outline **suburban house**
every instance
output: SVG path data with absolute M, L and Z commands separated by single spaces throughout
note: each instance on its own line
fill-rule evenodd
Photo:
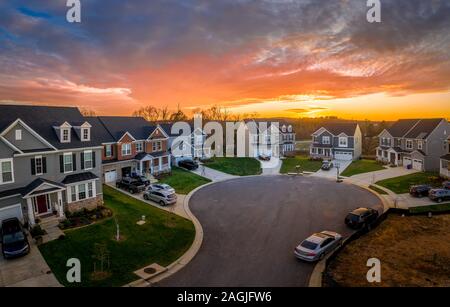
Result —
M 406 119 L 397 121 L 389 128 L 383 130 L 379 136 L 379 146 L 376 152 L 377 160 L 396 166 L 402 166 L 421 171 L 432 171 L 437 172 L 441 169 L 441 164 L 440 160 L 442 156 L 448 153 L 448 146 L 447 141 L 449 136 L 450 130 L 449 124 L 446 119 L 438 118 L 440 119 Z
M 172 123 L 166 123 L 160 124 L 161 128 L 167 133 L 169 137 L 168 142 L 168 147 L 172 157 L 172 162 L 175 166 L 182 160 L 198 158 L 202 159 L 211 157 L 211 147 L 205 147 L 205 143 L 207 136 L 203 129 L 199 127 L 195 128 L 193 122 L 185 122 L 186 125 L 188 125 L 191 133 L 184 138 L 186 139 L 181 138 L 183 131 L 175 131 L 174 127 Z
M 450 179 L 450 136 L 447 140 L 446 149 L 446 155 L 442 156 L 440 160 L 440 172 L 441 176 L 445 178 Z
M 259 124 L 266 121 L 249 120 L 245 122 L 247 126 L 246 136 L 249 147 L 247 151 L 248 156 L 257 157 L 261 155 L 272 156 L 284 156 L 290 152 L 295 152 L 295 139 L 296 135 L 292 125 L 286 122 L 268 122 L 265 127 Z M 250 125 L 256 125 L 256 134 L 252 132 Z
M 316 159 L 332 159 L 350 161 L 359 159 L 362 153 L 362 135 L 360 127 L 358 123 L 329 123 L 320 128 L 312 134 L 312 143 L 310 147 L 310 157 Z
M 135 174 L 143 175 L 148 177 L 171 171 L 171 158 L 168 148 L 168 143 L 169 135 L 158 125 L 152 125 L 143 118 L 139 117 L 108 117 L 102 116 L 88 118 L 93 124 L 94 131 L 98 131 L 98 135 L 102 138 L 99 143 L 103 147 L 102 158 L 103 183 L 115 182 L 123 177 Z
M 101 151 L 100 142 L 88 119 L 82 116 L 77 108 L 36 106 L 0 105 L 0 221 L 7 218 L 16 217 L 30 225 L 34 225 L 37 219 L 41 220 L 55 216 L 59 218 L 64 218 L 67 211 L 72 212 L 86 208 L 93 209 L 98 205 L 103 203 L 102 185 L 99 179 L 101 175 Z

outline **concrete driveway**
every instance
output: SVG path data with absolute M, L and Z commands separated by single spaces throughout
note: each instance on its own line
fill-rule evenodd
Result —
M 313 176 L 317 177 L 333 179 L 337 179 L 337 170 L 336 166 L 338 162 L 340 167 L 339 169 L 340 175 L 353 161 L 332 160 L 333 166 L 333 168 L 328 171 L 325 171 L 321 169 L 315 173 L 314 172 Z
M 415 170 L 409 170 L 403 167 L 389 167 L 385 169 L 378 171 L 361 174 L 355 175 L 351 177 L 352 181 L 353 182 L 365 185 L 369 185 L 377 182 L 378 181 L 407 175 L 419 172 Z
M 331 180 L 313 177 L 267 176 L 256 176 L 236 179 L 206 186 L 193 195 L 190 201 L 190 208 L 202 224 L 204 235 L 203 243 L 197 255 L 185 268 L 159 283 L 159 286 L 307 286 L 314 265 L 297 260 L 293 254 L 294 247 L 312 233 L 324 230 L 333 230 L 347 236 L 352 233 L 343 223 L 345 215 L 357 206 L 369 206 L 381 210 L 382 206 L 381 201 L 373 194 L 361 188 L 345 183 L 339 184 Z
M 207 167 L 202 164 L 200 164 L 198 169 L 190 171 L 198 175 L 209 179 L 212 181 L 220 181 L 228 179 L 235 178 L 236 176 L 221 172 L 211 168 Z
M 59 287 L 61 286 L 51 271 L 34 242 L 31 246 L 31 250 L 29 254 L 23 257 L 11 260 L 5 260 L 0 255 L 0 287 Z
M 282 165 L 282 161 L 277 157 L 271 157 L 271 160 L 269 161 L 263 161 L 259 160 L 261 164 L 262 174 L 265 175 L 276 175 L 280 174 L 280 169 Z

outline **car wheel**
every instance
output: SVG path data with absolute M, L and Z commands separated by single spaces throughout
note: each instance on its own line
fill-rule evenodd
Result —
M 370 224 L 367 225 L 367 230 L 370 231 L 371 231 L 372 228 Z
M 323 253 L 319 256 L 319 260 L 323 260 L 324 256 L 325 258 L 325 253 Z
M 161 206 L 165 206 L 164 200 L 163 202 L 161 199 L 160 204 Z
M 442 198 L 438 198 L 437 201 L 438 203 L 442 203 L 443 201 L 443 199 Z
M 148 196 L 145 194 L 144 193 L 143 198 L 146 200 L 148 200 Z
M 130 194 L 134 194 L 134 190 L 130 189 L 129 192 Z

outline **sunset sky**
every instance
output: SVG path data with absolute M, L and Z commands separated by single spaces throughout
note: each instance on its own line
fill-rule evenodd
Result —
M 135 110 L 146 105 L 175 109 L 179 103 L 185 112 L 218 104 L 232 112 L 251 113 L 256 112 L 261 116 L 304 116 L 311 117 L 332 115 L 352 119 L 393 119 L 413 117 L 450 117 L 450 0 L 382 0 L 382 24 L 368 23 L 366 19 L 366 0 L 86 0 L 82 0 L 82 23 L 72 24 L 66 21 L 66 0 L 0 0 L 0 103 L 17 103 L 76 106 L 90 109 L 101 115 L 129 115 Z

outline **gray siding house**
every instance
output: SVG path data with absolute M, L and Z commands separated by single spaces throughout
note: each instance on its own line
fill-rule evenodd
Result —
M 359 159 L 362 153 L 362 134 L 358 123 L 330 123 L 320 128 L 312 134 L 312 143 L 310 147 L 310 156 L 315 159 L 333 159 L 347 161 L 355 160 Z
M 442 156 L 440 160 L 440 174 L 443 178 L 450 179 L 450 136 L 447 140 L 447 146 L 446 144 L 447 150 L 446 155 Z
M 450 132 L 450 126 L 446 119 L 439 118 L 437 119 L 406 119 L 397 121 L 389 128 L 382 131 L 379 136 L 379 146 L 376 151 L 377 160 L 397 166 L 402 166 L 421 171 L 428 171 L 439 172 L 441 165 L 440 159 L 444 155 L 448 153 L 448 144 L 447 140 Z
M 91 130 L 91 125 L 81 114 L 77 108 L 9 105 L 0 105 L 0 221 L 7 218 L 16 217 L 30 225 L 34 225 L 37 219 L 41 220 L 53 217 L 64 218 L 66 212 L 78 211 L 84 208 L 92 209 L 103 203 L 102 186 L 99 179 L 101 175 L 101 149 L 95 135 Z

